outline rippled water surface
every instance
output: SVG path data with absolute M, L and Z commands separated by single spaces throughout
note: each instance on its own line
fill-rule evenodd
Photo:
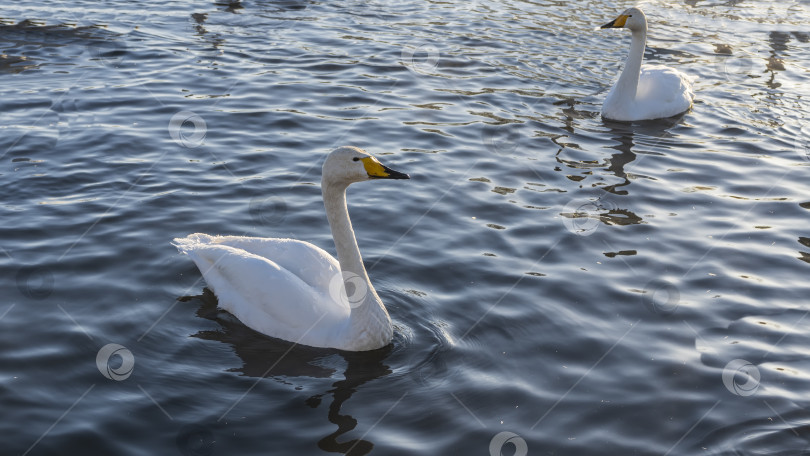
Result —
M 594 30 L 633 3 L 606 1 L 348 1 L 118 2 L 16 2 L 0 11 L 0 270 L 0 389 L 2 454 L 169 454 L 196 455 L 265 454 L 810 455 L 810 126 L 807 83 L 810 66 L 810 1 L 642 1 L 651 26 L 645 60 L 676 67 L 695 77 L 695 109 L 677 118 L 635 123 L 608 122 L 598 116 L 602 100 L 625 59 L 630 37 L 622 30 Z M 193 263 L 168 244 L 172 238 L 194 232 L 299 238 L 335 253 L 320 197 L 320 167 L 327 151 L 345 143 L 362 147 L 413 179 L 356 184 L 349 191 L 349 208 L 367 268 L 396 325 L 394 343 L 375 352 L 351 353 L 303 347 L 259 335 L 219 309 Z

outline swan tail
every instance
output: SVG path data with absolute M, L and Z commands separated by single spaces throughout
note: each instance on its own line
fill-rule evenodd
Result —
M 170 243 L 174 246 L 183 254 L 188 254 L 196 248 L 213 244 L 216 237 L 200 233 L 195 233 L 189 235 L 184 238 L 176 238 Z

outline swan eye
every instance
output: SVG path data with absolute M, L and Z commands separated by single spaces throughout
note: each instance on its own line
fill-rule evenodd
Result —
M 355 162 L 360 160 L 359 157 L 355 157 L 354 156 L 353 161 L 355 161 Z

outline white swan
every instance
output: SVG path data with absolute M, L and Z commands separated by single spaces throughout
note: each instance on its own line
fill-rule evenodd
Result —
M 647 22 L 644 14 L 639 8 L 629 8 L 617 18 L 600 28 L 628 28 L 632 33 L 630 51 L 621 75 L 605 99 L 601 113 L 604 118 L 622 121 L 629 121 L 655 119 L 669 117 L 685 112 L 691 108 L 694 97 L 689 76 L 677 70 L 661 66 L 641 65 L 646 44 Z
M 270 336 L 305 345 L 355 351 L 378 349 L 390 343 L 393 333 L 391 319 L 371 283 L 364 267 L 349 217 L 346 201 L 346 189 L 351 183 L 377 179 L 409 179 L 408 175 L 393 170 L 383 165 L 374 157 L 359 148 L 346 146 L 338 148 L 328 155 L 323 165 L 321 182 L 324 205 L 336 248 L 338 260 L 319 247 L 300 240 L 233 236 L 212 236 L 198 233 L 175 239 L 173 244 L 183 253 L 188 254 L 202 273 L 209 288 L 217 295 L 219 306 L 234 315 L 250 328 Z

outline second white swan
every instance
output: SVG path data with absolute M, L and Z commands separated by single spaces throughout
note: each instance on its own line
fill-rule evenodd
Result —
M 643 12 L 637 8 L 629 8 L 618 17 L 600 28 L 628 28 L 632 34 L 630 50 L 621 75 L 605 99 L 601 113 L 604 118 L 622 121 L 630 121 L 656 119 L 670 117 L 691 109 L 694 95 L 689 77 L 680 71 L 660 65 L 641 65 L 646 44 L 647 21 Z
M 359 148 L 346 146 L 336 149 L 327 156 L 322 169 L 322 192 L 326 213 L 336 247 L 337 259 L 315 245 L 300 240 L 233 236 L 212 236 L 198 233 L 174 240 L 174 244 L 181 252 L 189 255 L 201 272 L 208 286 L 217 296 L 219 306 L 232 314 L 249 327 L 266 335 L 309 346 L 334 348 L 352 351 L 372 350 L 386 346 L 393 337 L 393 326 L 388 313 L 372 285 L 363 264 L 347 209 L 346 189 L 352 183 L 376 179 L 409 179 L 408 175 L 385 167 L 374 157 Z

